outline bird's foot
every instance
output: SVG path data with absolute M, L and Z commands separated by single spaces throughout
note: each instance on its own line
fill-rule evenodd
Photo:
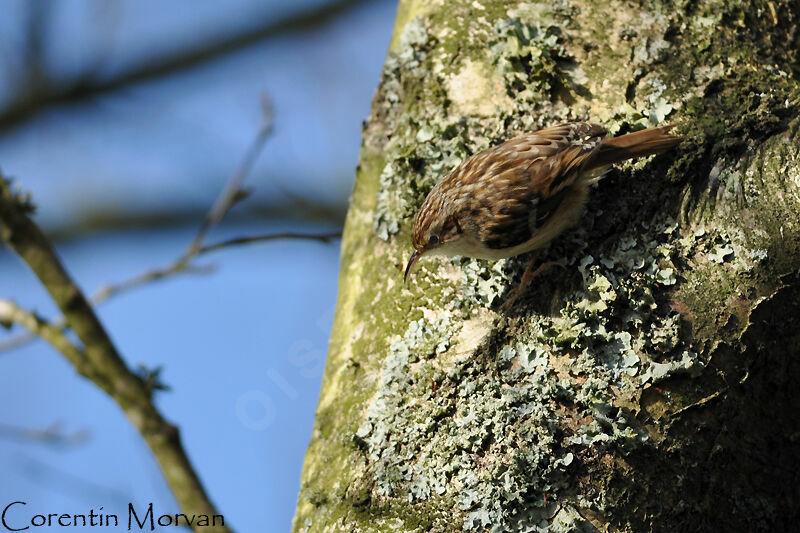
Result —
M 515 301 L 527 292 L 527 285 L 537 276 L 546 270 L 553 266 L 564 267 L 559 262 L 551 261 L 541 264 L 537 269 L 532 271 L 533 264 L 535 264 L 536 256 L 534 257 L 523 275 L 519 285 L 513 290 L 508 298 L 501 307 L 501 310 L 505 312 L 509 310 Z

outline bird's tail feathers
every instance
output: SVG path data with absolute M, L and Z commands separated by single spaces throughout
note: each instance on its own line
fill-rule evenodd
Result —
M 672 135 L 668 132 L 675 126 L 667 125 L 643 130 L 608 139 L 603 142 L 597 154 L 590 164 L 592 168 L 602 167 L 629 159 L 663 153 L 680 143 L 685 137 Z

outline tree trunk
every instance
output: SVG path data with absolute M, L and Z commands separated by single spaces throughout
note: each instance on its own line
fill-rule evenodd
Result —
M 800 123 L 799 3 L 790 0 L 730 1 L 715 0 L 512 3 L 500 0 L 401 1 L 391 47 L 363 136 L 363 148 L 343 240 L 339 301 L 314 429 L 303 472 L 294 531 L 764 531 L 797 530 L 800 513 Z M 616 167 L 596 188 L 579 224 L 554 242 L 542 258 L 564 264 L 537 277 L 525 296 L 506 314 L 498 307 L 519 280 L 527 256 L 494 263 L 468 259 L 424 259 L 407 287 L 402 282 L 414 213 L 434 183 L 468 155 L 521 133 L 575 119 L 598 122 L 619 133 L 665 121 L 688 139 L 669 154 Z

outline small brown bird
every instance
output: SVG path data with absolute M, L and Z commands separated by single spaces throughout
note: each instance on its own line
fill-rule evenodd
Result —
M 558 235 L 578 221 L 587 200 L 590 185 L 600 179 L 612 164 L 626 160 L 665 152 L 679 143 L 684 138 L 668 134 L 672 126 L 656 127 L 612 138 L 602 126 L 589 123 L 565 123 L 515 138 L 471 156 L 459 165 L 430 191 L 415 218 L 412 238 L 414 250 L 403 276 L 406 282 L 414 266 L 423 255 L 463 256 L 496 260 L 544 248 Z M 535 272 L 531 272 L 536 260 L 535 255 L 524 274 L 519 288 L 506 305 L 514 301 L 531 279 L 548 265 L 542 265 Z

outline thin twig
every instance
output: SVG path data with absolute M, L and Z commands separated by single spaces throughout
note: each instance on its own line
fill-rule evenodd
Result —
M 0 437 L 4 438 L 44 444 L 54 446 L 68 447 L 80 445 L 88 441 L 89 433 L 86 429 L 79 430 L 71 434 L 67 434 L 62 431 L 61 424 L 56 423 L 41 429 L 35 429 L 0 423 Z
M 213 271 L 213 267 L 199 267 L 188 265 L 182 265 L 176 261 L 163 268 L 155 268 L 147 270 L 130 278 L 121 282 L 105 285 L 101 287 L 91 296 L 90 300 L 93 305 L 99 305 L 115 295 L 131 290 L 152 282 L 160 280 L 179 273 L 205 273 Z
M 102 303 L 108 299 L 119 294 L 152 282 L 160 280 L 177 274 L 190 272 L 201 273 L 206 273 L 214 269 L 210 266 L 196 266 L 185 262 L 187 257 L 185 254 L 163 268 L 150 269 L 121 282 L 104 286 L 94 293 L 90 301 L 95 305 Z M 251 244 L 276 240 L 297 239 L 320 241 L 326 243 L 341 236 L 341 232 L 333 232 L 318 234 L 308 234 L 288 232 L 238 237 L 207 245 L 203 245 L 191 254 L 190 260 L 208 253 L 235 246 Z M 0 343 L 0 352 L 4 344 Z
M 241 245 L 277 240 L 296 239 L 313 240 L 325 243 L 329 242 L 342 236 L 341 230 L 337 232 L 333 232 L 318 234 L 309 234 L 289 232 L 240 237 L 230 239 L 204 246 L 198 251 L 198 255 L 218 250 L 224 248 Z
M 18 324 L 24 327 L 33 335 L 43 338 L 66 357 L 81 374 L 87 376 L 89 366 L 86 358 L 86 354 L 69 340 L 61 327 L 49 323 L 34 313 L 21 308 L 11 300 L 0 299 L 0 323 L 9 324 Z
M 242 198 L 244 182 L 261 152 L 272 130 L 274 115 L 271 101 L 266 95 L 262 95 L 261 100 L 262 115 L 259 129 L 256 136 L 237 170 L 223 189 L 207 214 L 198 232 L 192 240 L 184 253 L 184 257 L 187 262 L 198 253 L 208 232 L 223 219 L 237 201 Z
M 29 332 L 22 333 L 0 342 L 0 353 L 10 351 L 23 346 L 37 339 L 38 335 Z M 66 325 L 62 319 L 53 323 L 53 326 L 63 329 Z

